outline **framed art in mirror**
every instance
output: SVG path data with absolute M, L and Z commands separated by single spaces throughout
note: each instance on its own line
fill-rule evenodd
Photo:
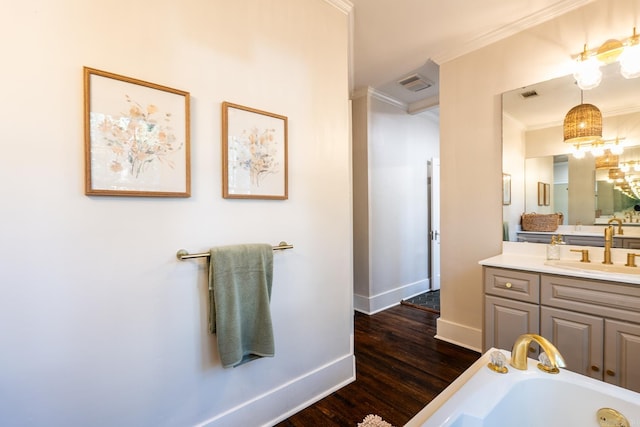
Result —
M 502 200 L 502 204 L 505 205 L 510 205 L 511 203 L 511 175 L 506 173 L 502 173 L 503 177 Z
M 85 194 L 105 196 L 184 197 L 190 197 L 190 125 L 189 112 L 190 96 L 187 92 L 91 68 L 84 66 Z
M 551 192 L 549 183 L 545 183 L 544 186 L 544 206 L 550 206 L 550 194 Z
M 545 184 L 542 182 L 538 182 L 538 190 L 537 195 L 538 203 L 537 201 L 538 206 L 544 206 L 545 200 Z
M 288 175 L 287 146 L 288 118 L 284 116 L 227 102 L 222 102 L 222 130 L 223 198 L 266 199 L 275 199 L 284 200 L 288 198 Z

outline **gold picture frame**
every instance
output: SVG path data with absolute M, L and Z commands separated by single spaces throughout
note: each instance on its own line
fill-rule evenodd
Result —
M 538 206 L 544 206 L 545 196 L 545 184 L 542 182 L 538 182 L 538 192 L 537 194 L 538 198 L 537 202 Z
M 222 102 L 222 130 L 223 198 L 284 200 L 288 198 L 288 117 L 228 102 Z
M 116 74 L 83 66 L 84 79 L 85 195 L 105 196 L 182 197 L 190 197 L 190 94 L 187 92 Z

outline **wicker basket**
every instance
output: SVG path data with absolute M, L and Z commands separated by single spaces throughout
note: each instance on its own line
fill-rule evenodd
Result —
M 531 213 L 529 214 L 523 214 L 521 220 L 522 231 L 527 231 L 553 232 L 557 230 L 558 226 L 562 220 L 561 215 L 556 213 L 552 214 L 541 214 Z

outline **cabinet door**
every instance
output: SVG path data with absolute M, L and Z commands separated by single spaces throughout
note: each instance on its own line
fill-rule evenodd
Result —
M 485 319 L 484 342 L 485 351 L 492 347 L 511 351 L 514 343 L 519 336 L 526 333 L 539 333 L 539 305 L 533 304 L 486 295 L 485 298 Z M 537 357 L 537 346 L 531 346 L 529 357 Z
M 556 346 L 564 358 L 567 365 L 567 369 L 599 380 L 603 380 L 603 360 L 604 318 L 542 306 L 541 311 L 541 334 Z
M 622 242 L 621 246 L 622 248 L 631 249 L 640 249 L 640 239 L 634 238 L 622 238 L 618 239 Z
M 609 383 L 625 388 L 640 392 L 640 325 L 611 320 L 605 320 L 605 371 L 604 380 Z

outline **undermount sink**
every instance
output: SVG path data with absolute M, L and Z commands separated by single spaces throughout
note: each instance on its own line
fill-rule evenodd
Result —
M 598 261 L 593 261 L 589 263 L 579 262 L 581 261 L 565 260 L 547 260 L 545 265 L 561 268 L 585 271 L 596 273 L 628 274 L 635 275 L 640 275 L 640 267 L 629 267 L 622 264 L 604 264 Z

